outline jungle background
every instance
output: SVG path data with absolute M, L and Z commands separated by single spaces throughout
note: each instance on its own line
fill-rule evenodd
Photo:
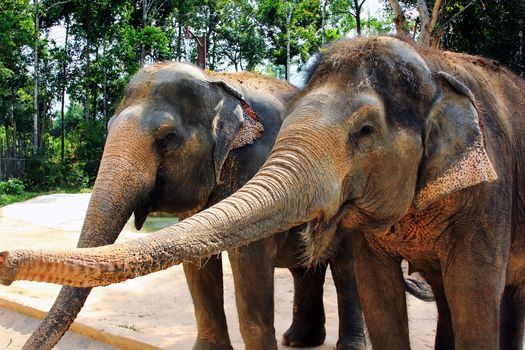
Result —
M 106 133 L 106 127 L 131 77 L 142 66 L 160 61 L 184 61 L 196 63 L 199 49 L 206 54 L 206 68 L 214 70 L 247 70 L 294 81 L 311 56 L 329 43 L 343 37 L 386 33 L 410 36 L 424 45 L 485 56 L 496 60 L 523 77 L 525 69 L 524 44 L 525 20 L 525 0 L 243 0 L 0 0 L 0 206 L 38 192 L 65 190 L 77 191 L 91 186 L 96 175 Z

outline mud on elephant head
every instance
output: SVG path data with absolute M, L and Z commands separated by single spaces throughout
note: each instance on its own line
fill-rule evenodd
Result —
M 22 250 L 3 252 L 1 256 L 2 283 L 8 284 L 17 279 L 39 280 L 83 287 L 105 285 L 163 269 L 186 260 L 206 256 L 260 239 L 270 233 L 308 222 L 305 238 L 312 258 L 320 254 L 338 223 L 350 231 L 368 231 L 382 236 L 413 207 L 423 209 L 439 198 L 472 185 L 497 179 L 485 150 L 483 136 L 473 96 L 464 85 L 446 73 L 432 72 L 424 61 L 408 44 L 393 38 L 372 38 L 333 44 L 313 68 L 307 87 L 295 103 L 279 134 L 269 159 L 254 178 L 232 196 L 196 215 L 146 238 L 103 247 L 64 251 L 42 251 Z M 147 107 L 160 115 L 156 121 L 141 126 L 138 107 L 125 107 L 111 124 L 110 133 L 118 140 L 122 124 L 151 128 L 153 139 L 128 147 L 142 147 L 150 162 L 158 162 L 160 172 L 165 171 L 159 157 L 151 157 L 148 148 L 159 147 L 167 154 L 192 151 L 191 142 L 215 142 L 217 159 L 213 160 L 201 153 L 191 155 L 200 162 L 215 161 L 219 170 L 229 145 L 207 135 L 173 130 L 172 125 L 182 122 L 175 116 L 185 111 L 167 112 L 153 103 Z M 218 105 L 200 106 L 193 104 L 198 84 L 216 84 L 216 99 L 209 98 L 238 111 L 231 130 L 237 130 L 247 124 L 242 113 L 241 98 L 224 89 L 221 83 L 205 81 L 191 82 L 179 94 L 189 108 L 214 111 Z M 155 192 L 154 188 L 173 180 L 162 175 L 156 184 L 143 180 L 155 176 L 149 167 L 134 180 L 124 175 L 123 180 L 143 187 L 144 198 Z M 147 76 L 138 78 L 127 99 L 143 99 L 140 87 L 148 84 Z M 110 157 L 123 162 L 123 166 L 138 166 L 121 155 L 121 147 Z M 151 88 L 151 94 L 173 93 L 167 86 L 162 89 Z M 202 174 L 206 181 L 216 181 L 215 174 Z M 218 127 L 226 122 L 217 114 Z M 166 203 L 178 196 L 167 194 Z M 127 134 L 123 142 L 130 142 Z

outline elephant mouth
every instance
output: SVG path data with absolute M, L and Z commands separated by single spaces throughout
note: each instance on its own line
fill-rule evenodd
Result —
M 343 205 L 333 217 L 327 219 L 324 212 L 319 212 L 315 217 L 315 218 L 304 224 L 300 233 L 305 246 L 305 251 L 304 258 L 306 266 L 313 266 L 323 262 L 330 258 L 335 252 L 332 248 L 336 246 L 333 243 L 339 222 L 346 213 L 349 206 Z

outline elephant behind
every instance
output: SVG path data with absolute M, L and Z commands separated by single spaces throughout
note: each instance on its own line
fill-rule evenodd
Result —
M 154 64 L 143 69 L 133 78 L 121 103 L 108 125 L 108 135 L 99 170 L 78 246 L 87 247 L 106 245 L 114 242 L 128 218 L 134 213 L 136 228 L 140 229 L 150 212 L 160 211 L 184 218 L 214 204 L 234 192 L 253 176 L 266 159 L 281 125 L 285 106 L 298 90 L 285 82 L 248 73 L 219 73 L 201 70 L 186 63 Z M 283 343 L 293 346 L 309 346 L 321 344 L 325 337 L 322 293 L 326 267 L 322 265 L 314 269 L 304 267 L 297 235 L 284 232 L 271 238 L 228 251 L 234 277 L 241 332 L 247 349 L 277 349 L 273 324 L 273 272 L 275 267 L 288 267 L 293 275 L 295 288 L 293 324 L 283 337 Z M 198 332 L 194 349 L 231 349 L 223 305 L 222 262 L 220 258 L 184 264 L 184 269 L 194 303 Z M 364 346 L 363 321 L 353 281 L 339 277 L 353 273 L 350 254 L 337 253 L 330 260 L 340 300 L 341 327 L 339 349 Z M 76 317 L 91 289 L 64 287 L 47 317 L 26 343 L 26 349 L 43 349 L 53 347 Z M 339 248 L 348 243 L 340 241 Z

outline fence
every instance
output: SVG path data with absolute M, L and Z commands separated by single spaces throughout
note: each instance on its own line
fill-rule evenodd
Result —
M 22 177 L 26 167 L 26 163 L 27 159 L 23 158 L 0 158 L 0 180 L 4 180 L 15 177 L 18 178 Z
M 22 180 L 27 181 L 26 185 L 35 185 L 39 184 L 48 185 L 51 189 L 53 186 L 74 185 L 81 183 L 86 186 L 93 181 L 98 171 L 98 167 L 100 163 L 100 159 L 67 159 L 65 164 L 61 164 L 59 160 L 54 160 L 43 158 L 26 158 L 0 157 L 0 181 L 4 181 L 13 178 L 18 178 Z

